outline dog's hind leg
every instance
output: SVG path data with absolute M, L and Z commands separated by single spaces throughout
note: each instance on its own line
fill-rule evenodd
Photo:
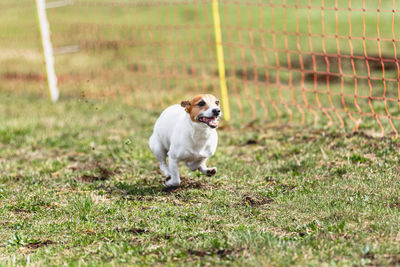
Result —
M 199 171 L 205 175 L 210 177 L 215 175 L 217 173 L 217 169 L 216 167 L 208 168 L 207 168 L 206 164 L 206 160 L 202 161 L 198 169 Z
M 166 162 L 167 151 L 162 147 L 161 143 L 160 143 L 156 140 L 155 139 L 154 135 L 150 137 L 149 145 L 154 154 L 156 158 L 159 163 L 161 171 L 163 172 L 166 177 L 170 177 L 170 174 L 168 166 Z

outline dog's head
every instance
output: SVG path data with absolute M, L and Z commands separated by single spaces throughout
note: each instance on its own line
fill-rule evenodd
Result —
M 191 100 L 182 101 L 181 106 L 185 108 L 186 112 L 189 113 L 190 117 L 193 122 L 199 123 L 203 123 L 208 126 L 212 128 L 218 128 L 218 120 L 221 115 L 220 103 L 218 99 L 214 96 L 210 94 L 202 94 L 198 95 Z

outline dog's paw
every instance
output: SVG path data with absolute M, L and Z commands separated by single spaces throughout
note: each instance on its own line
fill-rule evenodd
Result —
M 215 167 L 207 169 L 206 174 L 206 176 L 210 177 L 215 175 L 217 173 L 217 169 L 218 168 Z
M 169 188 L 176 188 L 180 186 L 180 182 L 179 180 L 177 181 L 178 180 L 173 180 L 169 177 L 165 182 L 164 185 Z

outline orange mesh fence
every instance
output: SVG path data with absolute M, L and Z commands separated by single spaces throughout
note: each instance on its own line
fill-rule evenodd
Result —
M 87 97 L 99 97 L 120 100 L 141 108 L 161 108 L 178 100 L 187 97 L 195 92 L 208 91 L 217 93 L 217 82 L 213 41 L 212 22 L 208 1 L 87 1 L 75 1 L 73 6 L 48 11 L 52 28 L 64 28 L 65 31 L 53 31 L 54 46 L 78 46 L 80 52 L 58 56 L 58 70 L 60 82 L 60 91 Z M 51 15 L 58 16 L 57 12 L 71 14 L 71 20 L 52 20 Z
M 224 26 L 227 70 L 230 74 L 229 85 L 233 98 L 243 116 L 253 119 L 262 118 L 273 122 L 290 123 L 294 121 L 332 124 L 350 127 L 355 130 L 373 128 L 378 129 L 383 134 L 385 130 L 397 134 L 399 115 L 399 65 L 397 57 L 396 43 L 399 38 L 396 34 L 396 22 L 399 18 L 398 11 L 400 4 L 395 1 L 310 1 L 243 1 L 221 0 L 225 19 Z
M 35 11 L 36 9 L 34 1 L 26 0 L 16 1 L 6 0 L 0 2 L 0 21 L 1 25 L 0 30 L 0 97 L 14 92 L 47 96 L 45 68 L 42 61 L 43 59 L 41 43 Z
M 334 0 L 219 0 L 223 48 L 225 55 L 226 74 L 232 121 L 286 124 L 295 123 L 321 125 L 334 125 L 350 129 L 392 134 L 397 137 L 400 124 L 400 70 L 397 53 L 397 43 L 400 39 L 400 1 Z M 211 0 L 133 0 L 129 1 L 107 0 L 75 0 L 73 4 L 48 10 L 53 45 L 56 53 L 56 72 L 58 76 L 61 97 L 88 97 L 122 101 L 140 108 L 160 109 L 168 105 L 202 92 L 208 92 L 219 95 L 219 80 L 215 44 Z M 14 57 L 1 70 L 2 80 L 0 85 L 4 92 L 8 88 L 46 92 L 40 59 L 20 65 Z M 29 30 L 25 24 L 17 29 L 30 35 L 34 42 L 23 42 L 18 49 L 37 52 L 38 36 L 37 26 Z M 10 13 L 25 10 L 35 11 L 30 1 L 22 0 L 20 6 L 11 0 L 5 0 L 0 6 Z M 3 48 L 8 45 L 2 40 L 0 44 Z

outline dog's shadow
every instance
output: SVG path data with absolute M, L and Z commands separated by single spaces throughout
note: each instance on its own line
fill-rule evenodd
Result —
M 203 190 L 209 189 L 211 185 L 197 180 L 189 179 L 185 177 L 181 177 L 181 185 L 178 187 L 167 187 L 162 183 L 156 182 L 150 185 L 145 181 L 140 181 L 137 183 L 132 184 L 125 182 L 121 182 L 117 183 L 112 186 L 107 186 L 103 185 L 98 188 L 105 191 L 110 194 L 117 194 L 128 198 L 140 200 L 145 198 L 150 199 L 154 197 L 159 196 L 171 194 L 178 194 L 183 191 L 198 189 Z

